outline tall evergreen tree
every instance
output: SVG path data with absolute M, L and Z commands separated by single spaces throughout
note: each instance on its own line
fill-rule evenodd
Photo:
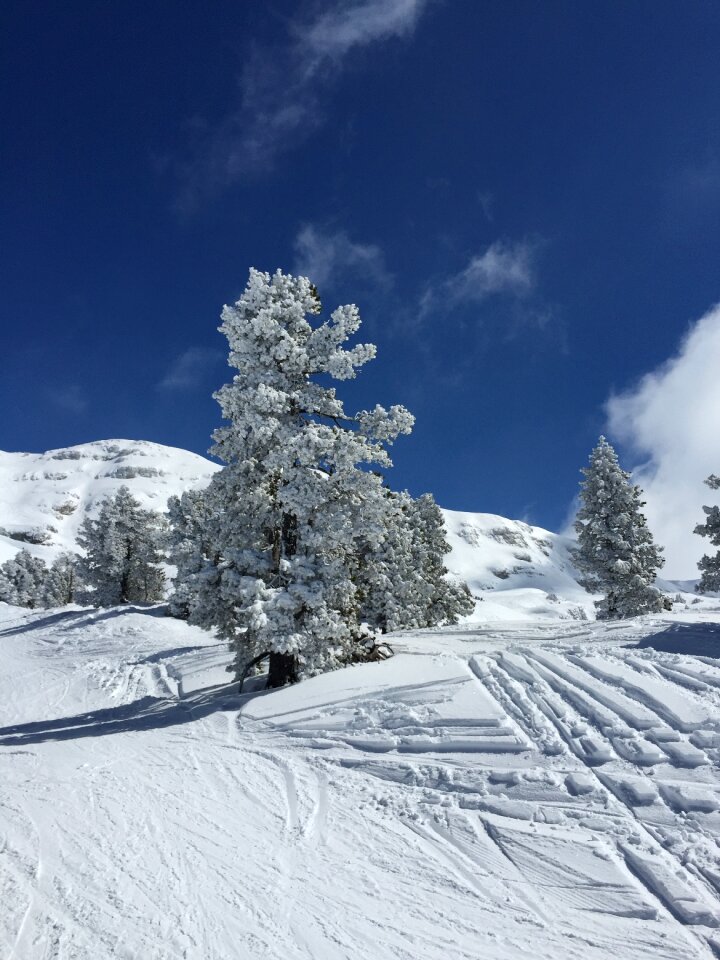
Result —
M 589 467 L 582 470 L 585 478 L 581 483 L 581 505 L 575 524 L 579 544 L 575 556 L 576 564 L 585 577 L 581 584 L 591 592 L 604 593 L 603 598 L 595 603 L 600 619 L 623 618 L 661 610 L 664 606 L 664 597 L 654 585 L 657 572 L 664 562 L 661 556 L 662 548 L 655 545 L 642 510 L 641 489 L 631 483 L 630 474 L 621 470 L 615 450 L 602 435 L 590 456 Z
M 311 322 L 322 311 L 318 293 L 307 278 L 251 271 L 245 292 L 234 306 L 224 308 L 220 330 L 227 336 L 230 348 L 229 363 L 239 372 L 216 395 L 228 425 L 215 431 L 213 453 L 228 464 L 212 481 L 222 521 L 216 524 L 212 551 L 217 557 L 195 576 L 199 599 L 190 619 L 216 630 L 230 641 L 237 676 L 256 655 L 270 653 L 270 687 L 338 667 L 351 659 L 364 635 L 357 587 L 353 579 L 358 544 L 369 537 L 382 538 L 384 499 L 382 476 L 367 468 L 392 466 L 385 446 L 412 429 L 413 417 L 401 405 L 348 415 L 329 380 L 349 380 L 375 353 L 374 345 L 343 346 L 361 325 L 358 310 L 354 305 L 338 307 L 325 322 Z
M 78 542 L 87 552 L 79 564 L 82 577 L 91 591 L 91 601 L 100 606 L 111 606 L 128 602 L 151 602 L 163 599 L 165 576 L 160 566 L 163 556 L 161 552 L 166 532 L 166 520 L 158 513 L 144 509 L 124 485 L 113 497 L 107 497 L 103 502 L 96 520 L 86 518 L 81 527 Z
M 720 549 L 714 556 L 704 555 L 698 563 L 698 567 L 701 572 L 701 578 L 696 589 L 701 592 L 709 592 L 720 591 Z M 702 506 L 706 516 L 705 523 L 696 525 L 694 532 L 704 537 L 708 537 L 710 543 L 720 547 L 720 507 L 715 506 Z M 720 477 L 712 475 L 704 481 L 711 489 L 716 490 L 720 489 Z

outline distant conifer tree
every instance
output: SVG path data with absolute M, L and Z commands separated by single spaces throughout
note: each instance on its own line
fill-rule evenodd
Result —
M 52 564 L 48 573 L 44 593 L 45 605 L 49 607 L 62 606 L 72 603 L 77 599 L 81 587 L 81 583 L 78 566 L 81 557 L 72 553 L 66 552 L 59 555 Z
M 97 606 L 110 606 L 130 602 L 151 602 L 163 599 L 165 576 L 160 566 L 163 556 L 161 551 L 166 533 L 166 522 L 159 513 L 143 509 L 127 488 L 123 485 L 113 497 L 108 497 L 103 501 L 97 519 L 86 518 L 81 527 L 77 542 L 87 551 L 79 565 L 82 578 L 90 590 L 89 599 Z
M 701 578 L 696 589 L 701 592 L 709 592 L 720 591 L 720 549 L 714 556 L 704 555 L 698 563 L 698 567 L 701 572 Z M 710 543 L 715 546 L 720 546 L 720 507 L 715 506 L 702 506 L 706 516 L 705 523 L 696 526 L 694 532 L 704 537 L 708 537 Z M 720 489 L 720 477 L 712 475 L 705 482 L 711 489 L 716 490 Z
M 602 600 L 596 602 L 598 617 L 602 619 L 622 618 L 662 610 L 665 605 L 664 597 L 654 585 L 657 573 L 663 563 L 662 548 L 655 545 L 642 510 L 641 489 L 631 483 L 630 474 L 621 470 L 615 450 L 602 435 L 590 456 L 589 466 L 581 471 L 586 478 L 581 483 L 581 505 L 575 524 L 578 540 L 575 562 L 585 578 L 581 583 L 588 591 L 603 594 Z

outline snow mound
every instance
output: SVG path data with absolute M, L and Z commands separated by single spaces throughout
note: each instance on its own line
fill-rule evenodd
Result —
M 4 562 L 25 547 L 33 554 L 50 562 L 63 550 L 74 550 L 79 528 L 86 515 L 95 516 L 101 501 L 125 484 L 146 509 L 165 511 L 168 498 L 188 489 L 205 486 L 219 466 L 197 454 L 147 441 L 105 440 L 39 453 L 10 453 L 0 451 L 0 562 Z

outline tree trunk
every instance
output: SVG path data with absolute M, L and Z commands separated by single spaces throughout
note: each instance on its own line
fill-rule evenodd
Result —
M 296 657 L 292 654 L 271 652 L 269 659 L 269 669 L 267 685 L 268 689 L 275 688 L 298 682 L 298 665 Z

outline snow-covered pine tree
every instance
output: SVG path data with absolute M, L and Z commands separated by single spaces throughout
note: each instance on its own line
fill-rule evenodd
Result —
M 4 563 L 0 569 L 0 600 L 19 606 L 27 607 L 32 609 L 45 606 L 44 593 L 49 570 L 43 560 L 35 557 L 26 549 L 22 549 L 12 558 Z
M 329 380 L 349 380 L 375 353 L 374 345 L 343 346 L 361 325 L 355 305 L 338 307 L 325 322 L 310 322 L 322 312 L 318 292 L 307 278 L 251 270 L 247 287 L 237 304 L 224 308 L 221 329 L 230 345 L 229 362 L 239 373 L 215 394 L 228 425 L 215 431 L 213 452 L 228 465 L 212 481 L 223 522 L 216 524 L 213 551 L 220 560 L 197 575 L 199 600 L 190 618 L 204 627 L 215 627 L 230 643 L 237 677 L 258 654 L 270 653 L 269 686 L 276 686 L 341 666 L 352 659 L 364 634 L 353 575 L 354 559 L 360 541 L 383 535 L 383 478 L 369 466 L 391 467 L 385 445 L 411 430 L 415 418 L 401 405 L 348 415 Z
M 463 581 L 450 577 L 443 558 L 450 552 L 443 516 L 432 495 L 427 493 L 410 503 L 408 515 L 412 536 L 414 562 L 422 581 L 423 589 L 419 592 L 423 599 L 425 626 L 457 623 L 459 617 L 468 615 L 474 611 L 475 602 L 467 586 Z
M 15 592 L 12 584 L 5 574 L 1 565 L 0 567 L 0 601 L 9 604 L 13 604 Z
M 698 592 L 711 592 L 720 591 L 720 549 L 714 556 L 704 555 L 698 563 L 698 567 L 701 572 L 701 578 L 697 586 Z M 705 523 L 696 525 L 694 532 L 704 537 L 708 537 L 709 541 L 712 545 L 720 547 L 720 506 L 702 506 L 706 516 Z M 712 475 L 704 481 L 711 489 L 716 490 L 720 489 L 720 477 Z
M 385 632 L 401 629 L 406 626 L 415 626 L 414 617 L 415 611 L 410 609 L 411 587 L 409 581 L 416 577 L 411 567 L 411 534 L 407 514 L 411 498 L 407 493 L 396 493 L 385 487 L 382 508 L 382 534 L 378 537 L 377 532 L 357 541 L 355 555 L 353 559 L 353 581 L 356 587 L 361 619 L 378 632 Z
M 143 509 L 126 486 L 122 486 L 114 496 L 105 498 L 95 521 L 87 517 L 82 525 L 77 540 L 87 553 L 79 563 L 80 574 L 91 591 L 90 601 L 99 606 L 111 606 L 127 602 L 151 602 L 163 599 L 165 578 L 159 565 L 163 558 L 161 551 L 166 531 L 166 522 L 160 513 Z
M 381 632 L 412 628 L 419 628 L 457 622 L 458 617 L 472 612 L 475 604 L 466 585 L 449 579 L 443 558 L 449 551 L 442 514 L 429 493 L 414 501 L 407 493 L 395 493 L 386 489 L 384 533 L 380 540 L 368 541 L 363 545 L 357 557 L 357 572 L 355 578 L 361 601 L 361 617 Z
M 173 496 L 168 499 L 169 541 L 169 562 L 176 566 L 177 571 L 173 583 L 174 588 L 168 600 L 168 609 L 172 616 L 188 619 L 195 604 L 198 600 L 198 578 L 213 561 L 217 563 L 219 558 L 213 554 L 213 545 L 217 532 L 217 518 L 215 508 L 214 486 L 212 481 L 208 489 L 186 491 L 179 497 Z
M 64 552 L 57 557 L 50 567 L 44 589 L 44 604 L 49 607 L 63 606 L 74 602 L 77 598 L 81 585 L 78 568 L 79 556 L 69 552 Z
M 662 548 L 656 546 L 642 511 L 641 489 L 630 481 L 631 475 L 621 469 L 614 449 L 602 435 L 589 458 L 589 467 L 582 470 L 586 480 L 581 482 L 581 506 L 574 526 L 579 538 L 574 562 L 586 578 L 580 583 L 589 591 L 604 593 L 603 598 L 595 603 L 599 619 L 624 618 L 661 610 L 664 606 L 664 597 L 654 585 L 657 572 L 664 562 L 661 556 Z

